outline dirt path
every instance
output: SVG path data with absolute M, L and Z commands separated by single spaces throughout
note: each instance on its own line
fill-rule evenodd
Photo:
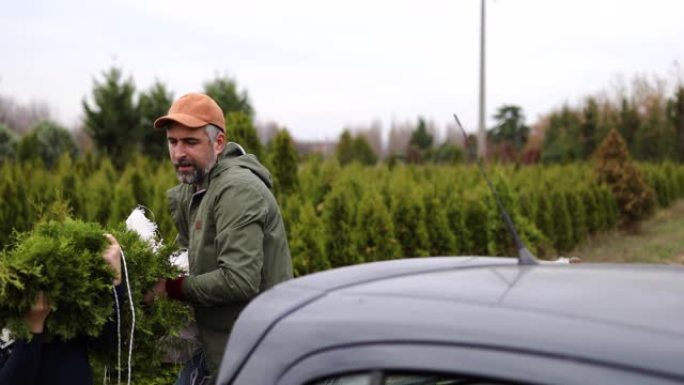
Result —
M 616 262 L 639 263 L 661 263 L 684 264 L 684 200 L 680 200 L 665 210 L 661 210 L 650 219 L 642 224 L 641 232 L 637 234 L 627 234 L 616 231 L 597 236 L 585 242 L 567 255 L 576 256 L 587 262 Z

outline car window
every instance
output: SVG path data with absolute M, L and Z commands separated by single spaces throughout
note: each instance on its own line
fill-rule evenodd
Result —
M 415 375 L 389 375 L 382 384 L 389 385 L 467 385 L 496 385 L 505 384 L 502 382 L 493 382 L 489 380 L 470 378 L 466 378 L 455 376 L 416 375 Z
M 309 385 L 371 385 L 372 373 L 363 373 L 361 374 L 355 374 L 339 376 L 327 378 L 322 380 L 311 383 Z
M 511 384 L 510 382 L 471 377 L 464 377 L 456 375 L 415 374 L 393 374 L 389 373 L 384 376 L 383 381 L 378 383 L 385 385 L 496 385 Z M 344 375 L 326 378 L 309 384 L 310 385 L 371 385 L 374 373 L 368 373 Z

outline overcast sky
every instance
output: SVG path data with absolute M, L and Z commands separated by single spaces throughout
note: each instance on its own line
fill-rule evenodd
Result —
M 451 122 L 453 111 L 470 130 L 478 126 L 478 94 L 480 0 L 410 0 L 278 1 L 146 0 L 4 0 L 0 20 L 0 95 L 12 97 L 18 102 L 45 101 L 58 121 L 69 126 L 76 125 L 82 114 L 81 100 L 91 94 L 94 79 L 101 79 L 101 72 L 115 65 L 133 78 L 138 90 L 145 90 L 158 78 L 177 96 L 202 89 L 203 83 L 219 75 L 234 77 L 241 89 L 247 90 L 260 122 L 274 121 L 287 127 L 297 139 L 336 139 L 343 127 L 365 125 L 379 119 L 386 131 L 392 122 L 415 121 L 419 115 L 434 121 L 439 128 Z M 578 104 L 584 96 L 611 88 L 620 76 L 628 80 L 639 74 L 674 79 L 683 71 L 676 65 L 684 60 L 684 0 L 557 0 L 491 0 L 487 2 L 487 117 L 503 104 L 519 104 L 530 122 L 564 103 Z

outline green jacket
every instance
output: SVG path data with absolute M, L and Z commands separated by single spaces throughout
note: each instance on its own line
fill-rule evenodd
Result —
M 188 249 L 189 276 L 184 279 L 182 289 L 186 301 L 193 306 L 201 343 L 208 359 L 210 370 L 215 374 L 220 363 L 230 331 L 241 310 L 259 293 L 283 281 L 292 278 L 292 264 L 284 225 L 278 205 L 270 189 L 272 183 L 270 174 L 252 154 L 245 155 L 241 147 L 229 141 L 199 192 L 194 192 L 194 186 L 186 184 L 178 185 L 167 192 L 172 216 L 178 232 L 177 242 Z

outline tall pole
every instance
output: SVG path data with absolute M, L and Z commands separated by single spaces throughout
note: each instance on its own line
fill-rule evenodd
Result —
M 480 60 L 480 67 L 479 108 L 479 125 L 477 138 L 478 154 L 478 158 L 485 160 L 486 158 L 486 139 L 485 116 L 485 0 L 481 0 L 481 29 Z

